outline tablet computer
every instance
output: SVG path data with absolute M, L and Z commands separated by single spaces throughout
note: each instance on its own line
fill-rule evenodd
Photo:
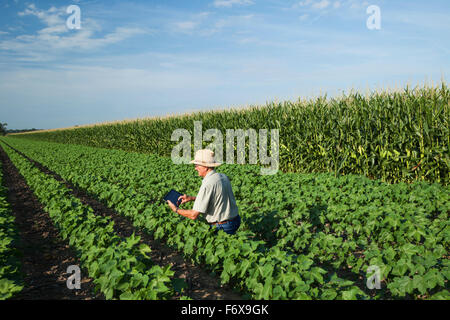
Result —
M 181 195 L 184 195 L 172 189 L 164 198 L 164 202 L 165 201 L 169 200 L 170 201 L 177 207 L 179 207 L 180 202 L 181 204 L 181 198 L 179 201 L 178 199 Z

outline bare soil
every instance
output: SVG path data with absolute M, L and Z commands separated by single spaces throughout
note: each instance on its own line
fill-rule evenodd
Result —
M 92 279 L 86 276 L 86 272 L 81 269 L 81 289 L 68 290 L 66 281 L 71 274 L 66 273 L 68 266 L 73 265 L 81 266 L 76 254 L 68 245 L 68 241 L 64 241 L 55 228 L 50 218 L 24 180 L 1 147 L 0 148 L 0 156 L 3 166 L 4 185 L 8 190 L 7 199 L 11 206 L 20 240 L 17 247 L 21 254 L 21 272 L 24 278 L 25 285 L 23 290 L 11 299 L 14 300 L 59 300 L 63 299 L 82 300 L 105 299 L 102 295 L 93 293 L 94 285 Z

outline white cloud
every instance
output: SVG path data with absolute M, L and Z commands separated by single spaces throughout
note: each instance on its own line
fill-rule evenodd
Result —
M 190 33 L 199 25 L 199 22 L 189 21 L 184 21 L 182 22 L 178 22 L 174 23 L 174 26 L 177 32 Z
M 357 0 L 349 0 L 348 3 L 350 4 L 350 8 L 353 9 L 359 9 L 370 6 L 369 5 L 369 2 L 365 1 Z
M 170 26 L 171 31 L 189 34 L 191 34 L 198 29 L 199 29 L 204 20 L 209 17 L 210 13 L 211 12 L 202 12 L 197 14 L 191 15 L 189 20 L 183 21 L 179 21 L 171 23 Z
M 210 22 L 212 13 L 207 11 L 197 13 L 189 14 L 186 18 L 186 14 L 182 14 L 185 20 L 168 22 L 168 27 L 169 31 L 177 33 L 183 33 L 191 35 L 205 35 L 205 30 Z
M 293 8 L 304 7 L 311 7 L 309 8 L 320 10 L 325 9 L 332 6 L 336 9 L 341 7 L 342 6 L 342 2 L 340 1 L 336 1 L 332 2 L 328 0 L 315 0 L 317 1 L 311 0 L 303 0 L 293 6 Z
M 240 15 L 231 15 L 224 17 L 216 19 L 206 19 L 210 14 L 201 13 L 191 16 L 189 20 L 176 22 L 171 23 L 169 27 L 172 32 L 177 32 L 204 37 L 208 37 L 218 33 L 228 28 L 241 29 L 243 30 L 250 22 L 255 16 L 254 14 Z
M 215 0 L 213 5 L 216 7 L 231 7 L 235 5 L 251 5 L 255 3 L 251 0 Z
M 0 41 L 0 49 L 5 50 L 14 51 L 23 54 L 27 54 L 31 51 L 47 52 L 51 49 L 69 50 L 76 49 L 91 50 L 96 49 L 119 42 L 138 34 L 148 33 L 144 30 L 139 28 L 135 28 L 117 27 L 114 31 L 103 36 L 95 38 L 94 33 L 91 29 L 85 28 L 75 31 L 71 34 L 64 36 L 58 35 L 54 32 L 60 28 L 55 27 L 53 28 L 47 28 L 39 31 L 37 35 L 22 35 L 10 40 Z
M 32 34 L 23 34 L 11 39 L 0 41 L 0 50 L 4 50 L 14 52 L 22 56 L 20 59 L 25 60 L 29 59 L 32 61 L 46 61 L 51 60 L 52 55 L 56 54 L 55 49 L 63 51 L 72 50 L 91 50 L 96 49 L 119 42 L 139 34 L 150 33 L 151 31 L 140 28 L 130 27 L 117 27 L 114 31 L 107 33 L 102 36 L 95 36 L 95 31 L 102 30 L 98 23 L 91 19 L 84 19 L 80 30 L 69 30 L 66 26 L 66 14 L 64 6 L 60 8 L 52 7 L 47 10 L 38 9 L 34 4 L 30 4 L 24 11 L 18 13 L 19 17 L 32 16 L 36 17 L 46 26 Z
M 60 28 L 56 29 L 55 27 L 60 26 L 60 25 L 65 26 L 65 20 L 62 16 L 66 14 L 64 8 L 57 8 L 52 6 L 49 10 L 41 10 L 37 8 L 34 4 L 30 4 L 24 11 L 18 13 L 20 17 L 31 15 L 35 16 L 48 26 L 49 28 L 54 30 L 54 32 L 61 32 Z
M 313 8 L 318 9 L 323 9 L 327 8 L 330 4 L 331 3 L 327 0 L 323 0 L 319 2 L 316 2 L 313 4 L 312 5 Z
M 310 0 L 306 0 L 299 2 L 299 6 L 308 6 L 314 1 Z
M 299 19 L 300 21 L 304 21 L 307 20 L 309 15 L 308 14 L 304 14 L 300 16 Z

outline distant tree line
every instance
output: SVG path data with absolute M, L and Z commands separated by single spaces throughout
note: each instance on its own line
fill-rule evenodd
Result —
M 0 135 L 4 136 L 5 135 L 11 133 L 19 133 L 35 131 L 40 130 L 40 129 L 33 128 L 31 129 L 6 129 L 7 125 L 7 123 L 0 123 Z
M 17 133 L 28 132 L 41 130 L 42 129 L 37 129 L 33 128 L 31 129 L 11 129 L 7 130 L 7 133 Z

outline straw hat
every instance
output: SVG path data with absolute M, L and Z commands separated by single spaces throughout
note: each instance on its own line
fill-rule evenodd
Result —
M 195 164 L 207 167 L 217 167 L 221 165 L 221 163 L 217 163 L 215 160 L 213 151 L 208 149 L 202 149 L 204 150 L 199 150 L 196 152 L 194 160 L 190 161 L 191 164 Z

